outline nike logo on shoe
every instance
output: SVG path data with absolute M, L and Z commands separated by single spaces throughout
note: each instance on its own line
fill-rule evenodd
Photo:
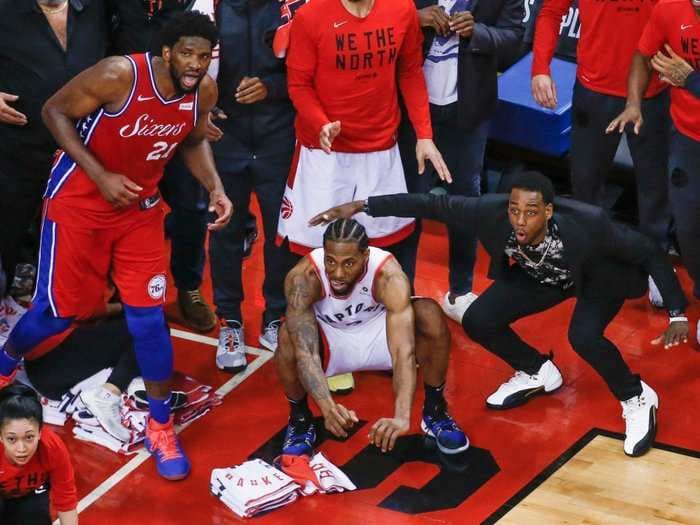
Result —
M 338 28 L 342 26 L 347 23 L 347 21 L 344 21 L 340 22 L 334 22 L 333 27 L 337 29 Z

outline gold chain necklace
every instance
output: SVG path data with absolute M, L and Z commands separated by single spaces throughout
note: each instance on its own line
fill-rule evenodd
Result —
M 53 8 L 47 7 L 41 4 L 38 4 L 40 8 L 44 14 L 49 15 L 57 14 L 65 10 L 68 5 L 68 0 L 65 0 L 63 4 L 59 7 Z

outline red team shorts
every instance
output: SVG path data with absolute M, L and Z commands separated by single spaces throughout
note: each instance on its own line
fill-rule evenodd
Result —
M 36 291 L 33 300 L 35 306 L 50 308 L 54 316 L 86 319 L 104 309 L 104 293 L 110 276 L 120 293 L 121 299 L 125 305 L 137 307 L 150 307 L 162 305 L 165 301 L 166 283 L 166 269 L 164 231 L 164 211 L 161 205 L 147 210 L 133 212 L 128 215 L 133 219 L 115 227 L 90 229 L 52 221 L 45 211 L 42 228 Z

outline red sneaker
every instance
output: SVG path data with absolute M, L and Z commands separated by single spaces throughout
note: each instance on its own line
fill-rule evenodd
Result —
M 174 427 L 172 415 L 168 422 L 164 424 L 159 423 L 151 418 L 149 418 L 146 434 L 145 444 L 146 448 L 153 456 L 155 460 L 158 473 L 167 480 L 177 480 L 184 479 L 190 473 L 190 463 L 180 445 Z

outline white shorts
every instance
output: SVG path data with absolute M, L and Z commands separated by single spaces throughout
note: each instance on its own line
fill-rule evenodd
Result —
M 321 344 L 323 351 L 324 370 L 327 377 L 350 372 L 377 370 L 392 370 L 392 361 L 388 346 L 386 327 L 386 312 L 369 321 L 361 325 L 354 330 L 338 329 L 319 321 L 319 326 L 322 339 Z
M 311 149 L 297 144 L 280 212 L 277 240 L 280 245 L 286 237 L 293 252 L 304 255 L 313 249 L 322 246 L 322 239 L 326 226 L 309 227 L 308 222 L 313 216 L 334 206 L 356 200 L 363 200 L 371 196 L 407 192 L 405 177 L 397 144 L 387 150 L 365 153 L 348 153 L 332 152 L 328 155 L 320 149 Z M 375 218 L 362 213 L 353 217 L 365 227 L 372 246 L 385 247 L 397 243 L 410 235 L 415 227 L 414 218 L 380 217 Z

